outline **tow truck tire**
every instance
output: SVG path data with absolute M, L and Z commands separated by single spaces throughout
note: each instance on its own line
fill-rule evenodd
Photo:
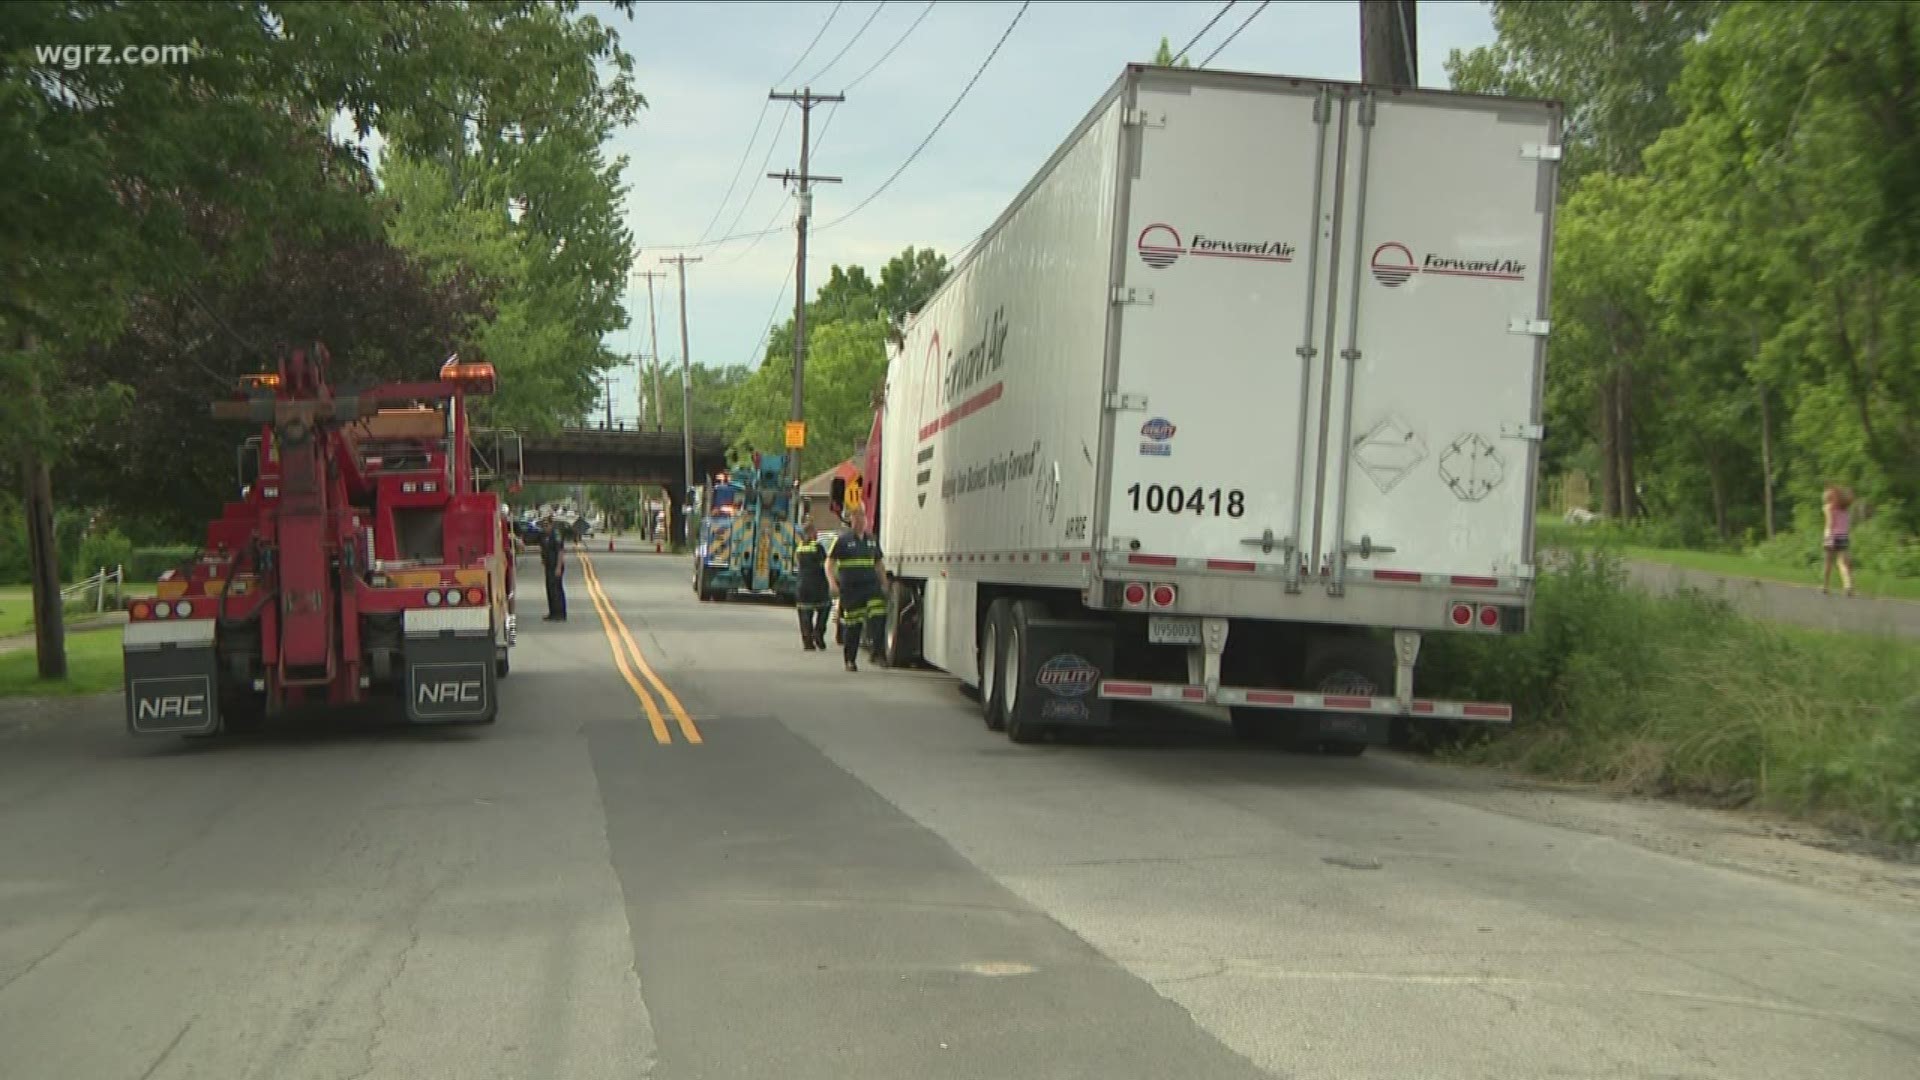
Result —
M 1045 609 L 1031 600 L 1020 600 L 1008 605 L 1002 660 L 999 666 L 1000 694 L 1005 730 L 1009 740 L 1017 744 L 1031 744 L 1046 740 L 1052 728 L 1033 719 L 1030 708 L 1025 705 L 1024 696 L 1030 673 L 1038 661 L 1029 625 L 1030 621 L 1046 617 Z
M 1004 656 L 1009 620 L 1009 602 L 1003 598 L 990 603 L 981 631 L 978 661 L 980 699 L 985 726 L 991 731 L 1002 731 L 1005 726 L 1005 714 L 1002 682 L 1000 672 Z
M 496 679 L 505 679 L 510 673 L 511 669 L 510 654 L 503 651 L 496 659 L 495 664 Z

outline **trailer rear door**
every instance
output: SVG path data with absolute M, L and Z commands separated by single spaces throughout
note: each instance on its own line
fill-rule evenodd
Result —
M 1348 581 L 1446 583 L 1455 577 L 1511 585 L 1530 562 L 1534 465 L 1538 444 L 1551 216 L 1556 178 L 1557 113 L 1547 104 L 1474 100 L 1417 94 L 1358 95 L 1343 112 L 1345 152 L 1335 334 L 1339 351 L 1328 366 L 1330 405 L 1316 552 L 1336 573 L 1343 553 Z
M 1336 155 L 1331 97 L 1315 86 L 1148 72 L 1140 74 L 1135 103 L 1117 286 L 1118 353 L 1109 405 L 1114 411 L 1106 532 L 1109 545 L 1136 562 L 1244 570 L 1285 563 L 1298 527 L 1296 493 L 1313 478 L 1304 473 L 1306 366 L 1324 318 L 1327 244 L 1321 236 L 1333 192 Z

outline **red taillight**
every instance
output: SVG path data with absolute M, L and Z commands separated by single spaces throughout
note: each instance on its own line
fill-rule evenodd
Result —
M 1124 587 L 1123 596 L 1126 606 L 1135 607 L 1144 605 L 1147 598 L 1147 588 L 1143 583 L 1133 582 L 1128 584 Z
M 1490 605 L 1480 607 L 1479 614 L 1479 621 L 1482 626 L 1489 629 L 1497 628 L 1500 624 L 1501 614 L 1499 608 Z
M 1465 627 L 1472 623 L 1474 616 L 1473 608 L 1469 605 L 1464 603 L 1455 603 L 1451 609 L 1451 618 L 1453 623 L 1458 626 Z
M 1173 606 L 1177 596 L 1175 588 L 1168 584 L 1158 584 L 1152 588 L 1152 601 L 1154 606 L 1164 608 Z
M 134 603 L 131 609 L 132 618 L 138 620 L 144 620 L 150 617 L 152 610 L 150 605 L 144 601 Z
M 483 599 L 483 594 L 481 590 L 477 588 L 469 588 L 466 592 L 467 601 L 471 604 L 480 604 Z

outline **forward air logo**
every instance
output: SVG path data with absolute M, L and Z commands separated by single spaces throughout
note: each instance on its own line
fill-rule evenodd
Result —
M 1427 253 L 1417 262 L 1410 249 L 1398 242 L 1387 242 L 1378 246 L 1371 255 L 1370 268 L 1377 282 L 1386 288 L 1399 288 L 1417 275 L 1473 278 L 1485 280 L 1512 282 L 1525 281 L 1526 265 L 1516 260 L 1468 260 Z
M 1163 222 L 1146 226 L 1137 237 L 1136 247 L 1141 260 L 1151 268 L 1158 270 L 1170 267 L 1184 255 L 1280 263 L 1291 263 L 1296 249 L 1291 243 L 1275 240 L 1230 240 L 1194 233 L 1190 244 L 1183 244 L 1179 230 Z

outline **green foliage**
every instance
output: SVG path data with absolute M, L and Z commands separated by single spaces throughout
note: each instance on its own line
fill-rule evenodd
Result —
M 1184 56 L 1179 58 L 1177 64 L 1168 38 L 1163 35 L 1151 61 L 1154 66 L 1173 66 L 1183 68 L 1191 68 L 1191 62 Z
M 1511 733 L 1464 732 L 1466 755 L 1554 776 L 1613 783 L 1644 793 L 1688 795 L 1732 804 L 1753 800 L 1769 807 L 1834 820 L 1894 840 L 1920 841 L 1920 697 L 1920 648 L 1908 641 L 1787 630 L 1745 620 L 1718 600 L 1694 592 L 1661 599 L 1626 586 L 1617 560 L 1605 553 L 1585 553 L 1540 578 L 1534 626 L 1527 635 L 1493 638 L 1457 634 L 1429 635 L 1422 657 L 1422 685 L 1436 695 L 1514 701 L 1519 715 Z
M 1910 5 L 1744 2 L 1712 3 L 1495 3 L 1496 45 L 1449 58 L 1458 89 L 1561 97 L 1567 104 L 1569 154 L 1562 180 L 1553 299 L 1555 334 L 1549 367 L 1547 470 L 1598 473 L 1604 513 L 1659 522 L 1658 545 L 1760 544 L 1775 531 L 1800 532 L 1765 544 L 1765 557 L 1803 563 L 1818 526 L 1819 491 L 1829 483 L 1845 483 L 1862 498 L 1858 521 L 1874 520 L 1888 538 L 1855 542 L 1859 562 L 1885 568 L 1910 566 L 1911 537 L 1920 526 L 1920 206 L 1920 99 L 1902 89 L 1920 82 L 1920 17 Z
M 847 458 L 868 435 L 878 394 L 884 384 L 887 348 L 895 327 L 918 310 L 945 280 L 950 269 L 945 259 L 930 249 L 907 248 L 883 267 L 877 285 L 863 268 L 834 266 L 807 309 L 808 355 L 804 390 L 809 444 L 803 452 L 808 472 L 819 472 Z M 771 334 L 763 362 L 731 394 L 727 431 L 735 440 L 734 451 L 774 451 L 784 446 L 784 423 L 791 415 L 793 324 L 791 318 Z
M 67 578 L 71 581 L 80 580 L 100 570 L 132 569 L 134 545 L 125 535 L 114 529 L 92 531 L 81 542 Z
M 189 545 L 134 548 L 126 568 L 128 581 L 149 582 L 157 580 L 163 572 L 177 568 L 194 559 L 199 549 Z
M 88 631 L 67 635 L 68 676 L 62 680 L 43 680 L 38 677 L 33 650 L 23 649 L 0 653 L 0 697 L 48 697 L 99 693 L 120 688 L 123 681 L 123 656 L 120 631 L 116 628 Z

